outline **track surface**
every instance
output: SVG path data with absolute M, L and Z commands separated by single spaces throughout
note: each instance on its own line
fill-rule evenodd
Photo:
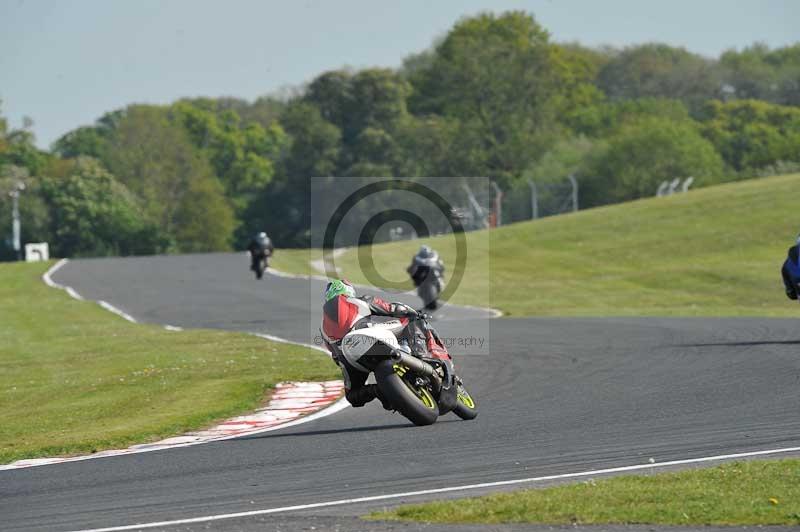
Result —
M 302 426 L 248 438 L 173 450 L 0 472 L 0 530 L 68 530 L 187 518 L 415 490 L 581 471 L 642 463 L 651 458 L 663 461 L 800 445 L 800 333 L 794 320 L 742 319 L 489 319 L 480 310 L 449 308 L 436 328 L 447 338 L 488 336 L 485 350 L 453 348 L 456 362 L 479 403 L 480 417 L 467 423 L 448 414 L 431 427 L 417 428 L 374 403 L 360 409 L 350 409 Z M 248 273 L 243 255 L 206 255 L 70 261 L 53 279 L 73 287 L 86 298 L 107 300 L 142 321 L 191 327 L 210 327 L 263 332 L 308 343 L 318 325 L 317 303 L 321 292 L 320 282 L 270 276 L 257 283 Z M 326 522 L 321 516 L 349 516 L 403 500 L 386 503 L 353 505 L 213 523 L 212 530 L 287 529 Z

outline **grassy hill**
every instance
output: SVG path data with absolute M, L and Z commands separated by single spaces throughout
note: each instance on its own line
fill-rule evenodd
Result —
M 557 316 L 643 315 L 684 316 L 796 316 L 800 311 L 797 304 L 785 299 L 779 271 L 787 249 L 800 229 L 798 191 L 800 187 L 800 174 L 733 183 L 662 198 L 653 198 L 467 234 L 469 263 L 463 280 L 451 301 L 477 305 L 490 305 L 512 316 L 546 315 Z M 360 267 L 358 250 L 350 250 L 335 261 L 341 273 L 356 282 L 367 282 L 367 275 L 376 271 L 388 279 L 401 280 L 408 262 L 422 241 L 415 241 L 373 245 L 374 267 Z M 456 250 L 452 235 L 424 240 L 438 250 L 452 269 Z M 296 271 L 304 271 L 307 251 L 287 253 L 282 261 Z

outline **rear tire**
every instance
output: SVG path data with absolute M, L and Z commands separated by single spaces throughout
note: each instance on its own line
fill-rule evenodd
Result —
M 464 420 L 471 420 L 477 417 L 478 413 L 474 399 L 471 396 L 464 387 L 463 384 L 457 384 L 457 404 L 453 411 L 457 416 Z
M 418 388 L 409 383 L 397 374 L 394 367 L 394 361 L 386 360 L 378 365 L 374 372 L 379 389 L 388 402 L 398 411 L 416 425 L 420 426 L 431 425 L 437 420 L 439 413 L 437 404 L 430 391 L 425 388 Z

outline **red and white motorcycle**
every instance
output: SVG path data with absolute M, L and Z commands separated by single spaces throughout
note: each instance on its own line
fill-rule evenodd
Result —
M 386 322 L 352 330 L 341 341 L 342 353 L 350 364 L 361 371 L 374 373 L 378 388 L 393 408 L 417 425 L 429 425 L 434 423 L 438 417 L 451 411 L 461 418 L 467 420 L 474 419 L 477 415 L 476 403 L 464 386 L 462 379 L 455 374 L 452 359 L 440 338 L 430 325 L 425 315 L 411 319 L 414 323 L 410 324 L 416 340 L 425 344 L 425 355 L 415 355 L 409 346 L 400 344 L 397 337 L 392 331 L 398 324 L 396 319 Z

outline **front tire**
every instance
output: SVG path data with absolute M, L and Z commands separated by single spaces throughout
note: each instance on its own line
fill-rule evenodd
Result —
M 429 281 L 425 281 L 418 289 L 418 295 L 423 302 L 424 306 L 427 310 L 436 310 L 438 306 L 437 299 L 438 299 L 439 291 L 435 285 Z
M 386 360 L 378 365 L 374 372 L 379 389 L 388 402 L 398 411 L 416 425 L 421 426 L 434 424 L 439 415 L 438 406 L 434 398 L 428 389 L 424 387 L 418 387 L 399 375 L 396 370 L 394 362 L 390 360 Z
M 469 393 L 460 382 L 457 386 L 457 404 L 453 411 L 457 416 L 464 420 L 471 420 L 477 417 L 478 413 L 475 402 Z
M 267 262 L 266 259 L 262 258 L 257 261 L 256 266 L 256 278 L 260 280 L 261 279 L 263 278 L 263 274 L 267 266 Z

